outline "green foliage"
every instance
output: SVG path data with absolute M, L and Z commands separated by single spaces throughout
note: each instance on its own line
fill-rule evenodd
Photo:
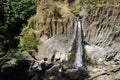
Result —
M 109 0 L 100 0 L 100 3 L 103 4 L 107 3 Z
M 80 10 L 77 9 L 73 10 L 75 9 L 71 10 L 71 11 L 75 16 L 79 16 L 79 14 Z
M 35 29 L 37 25 L 38 22 L 36 18 L 34 17 L 36 16 L 33 16 L 28 19 L 28 23 L 27 27 L 30 28 Z
M 52 6 L 52 10 L 54 14 L 54 16 L 56 19 L 61 18 L 60 9 L 57 5 L 58 4 L 53 3 Z
M 7 52 L 10 49 L 8 48 L 13 48 L 17 47 L 18 43 L 19 45 L 19 40 L 14 37 L 19 36 L 20 32 L 21 32 L 21 28 L 23 28 L 22 24 L 26 24 L 27 23 L 27 19 L 32 15 L 35 13 L 36 7 L 34 1 L 35 0 L 1 0 L 0 3 L 0 50 L 3 51 Z
M 35 48 L 37 46 L 37 42 L 38 42 L 35 38 L 33 33 L 31 31 L 30 35 L 29 33 L 27 34 L 23 37 L 22 38 L 20 43 L 20 47 L 24 50 L 27 50 L 28 51 Z
M 18 60 L 29 59 L 30 57 L 30 56 L 28 52 L 29 51 L 24 51 L 21 49 L 16 49 L 13 48 L 9 49 L 7 53 L 8 53 L 9 57 L 12 59 L 20 59 Z
M 20 41 L 19 48 L 23 50 L 23 51 L 27 51 L 28 52 L 35 49 L 37 47 L 38 43 L 38 41 L 35 36 L 34 30 L 33 30 L 36 23 L 36 20 L 34 16 L 32 17 L 28 20 L 28 25 L 25 27 L 23 29 L 20 35 Z
M 72 64 L 74 62 L 75 56 L 75 54 L 76 52 L 74 48 L 73 50 L 71 50 L 69 54 L 70 54 L 68 57 L 68 61 L 66 63 Z
M 17 51 L 15 51 L 17 52 L 12 55 L 13 56 L 18 59 L 29 59 L 30 57 L 29 53 L 32 51 L 34 51 L 36 49 L 39 42 L 38 39 L 36 39 L 35 35 L 34 30 L 36 27 L 37 21 L 35 17 L 36 16 L 32 16 L 29 20 L 28 18 L 28 24 L 25 26 L 23 28 L 20 34 L 19 38 L 20 40 Z
M 17 0 L 19 1 L 11 0 L 4 0 L 3 3 L 4 17 L 5 22 L 9 24 L 16 22 L 17 20 L 21 20 L 26 21 L 34 12 L 35 14 L 35 7 L 34 0 Z

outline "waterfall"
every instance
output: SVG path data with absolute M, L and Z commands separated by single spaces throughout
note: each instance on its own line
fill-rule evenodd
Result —
M 75 67 L 82 67 L 83 65 L 82 57 L 83 53 L 82 44 L 82 26 L 80 18 L 77 23 L 77 36 L 76 45 L 76 49 L 75 62 L 74 63 Z

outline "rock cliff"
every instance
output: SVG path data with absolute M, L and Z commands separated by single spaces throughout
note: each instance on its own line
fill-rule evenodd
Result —
M 91 63 L 95 65 L 96 66 L 88 66 L 88 70 L 89 70 L 96 74 L 103 71 L 107 71 L 111 69 L 113 69 L 119 66 L 120 64 L 120 9 L 119 0 L 112 0 L 107 4 L 98 6 L 88 10 L 87 12 L 88 12 L 86 16 L 84 16 L 83 21 L 83 34 L 85 45 L 84 44 L 85 52 L 85 59 L 87 59 L 88 63 Z M 118 79 L 119 79 L 120 74 L 116 73 L 116 75 L 115 73 L 111 75 L 115 75 L 117 76 L 104 76 L 100 77 L 100 80 L 109 80 L 111 77 L 111 80 Z M 96 79 L 99 80 L 99 78 Z M 87 54 L 87 58 L 86 56 Z
M 57 60 L 61 60 L 59 61 L 66 60 L 67 60 L 69 55 L 69 51 L 71 51 L 72 47 L 73 44 L 76 36 L 76 24 L 77 26 L 76 20 L 77 20 L 76 18 L 70 11 L 67 4 L 63 1 L 47 1 L 49 0 L 40 1 L 36 0 L 36 4 L 38 5 L 37 10 L 37 15 L 36 13 L 35 17 L 37 20 L 37 26 L 34 25 L 35 35 L 40 41 L 40 45 L 38 45 L 38 51 L 36 55 L 36 58 L 40 60 L 44 58 L 48 58 L 49 60 L 49 61 L 54 59 L 54 61 Z
M 105 62 L 103 61 L 110 62 L 111 60 L 111 64 L 119 64 L 120 56 L 120 47 L 119 49 L 120 41 L 120 5 L 111 5 L 107 4 L 107 5 L 96 7 L 88 11 L 88 15 L 85 17 L 84 22 L 83 20 L 84 25 L 83 29 L 84 39 L 90 46 L 86 46 L 86 48 L 88 52 L 92 52 L 93 53 L 87 55 L 92 55 L 91 58 L 95 59 L 99 62 L 101 61 Z M 90 51 L 91 50 L 93 51 Z
M 35 36 L 40 40 L 40 44 L 38 47 L 38 53 L 36 57 L 37 59 L 41 59 L 46 57 L 52 59 L 53 57 L 61 60 L 62 61 L 64 59 L 68 59 L 69 53 L 71 50 L 73 46 L 74 41 L 76 36 L 76 28 L 77 22 L 76 24 L 77 19 L 72 12 L 71 9 L 81 9 L 81 7 L 77 5 L 81 3 L 77 0 L 74 1 L 70 3 L 67 3 L 67 1 L 53 1 L 55 0 L 48 1 L 46 0 L 42 1 L 36 0 L 37 8 L 37 12 L 35 16 L 34 16 L 37 21 L 37 25 L 33 25 L 33 29 L 35 30 Z M 119 64 L 120 52 L 120 47 L 119 49 L 120 42 L 119 44 L 120 38 L 120 27 L 119 29 L 120 24 L 119 19 L 120 21 L 120 9 L 119 0 L 111 0 L 110 2 L 104 5 L 100 5 L 96 6 L 93 8 L 87 9 L 85 13 L 81 11 L 80 14 L 80 15 L 84 16 L 83 19 L 83 34 L 84 42 L 90 45 L 85 45 L 86 52 L 88 56 L 92 59 L 94 63 L 111 64 L 116 65 L 114 64 Z M 83 15 L 86 14 L 85 16 Z M 105 63 L 108 62 L 110 63 Z
M 80 10 L 80 14 L 78 15 L 83 16 L 82 23 L 83 34 L 84 60 L 85 65 L 87 64 L 88 71 L 89 70 L 95 72 L 97 72 L 105 70 L 105 71 L 112 68 L 113 69 L 119 66 L 120 64 L 120 5 L 120 1 L 118 0 L 111 0 L 109 3 L 105 4 L 93 5 L 96 7 L 90 7 L 92 8 L 81 10 L 80 0 L 74 0 L 73 2 L 69 3 L 65 2 L 68 0 L 59 1 L 61 0 L 36 0 L 37 8 L 37 12 L 35 16 L 34 16 L 37 21 L 36 25 L 32 25 L 35 35 L 35 37 L 39 39 L 40 44 L 38 46 L 38 50 L 36 54 L 35 55 L 36 58 L 40 60 L 44 58 L 48 58 L 50 62 L 51 61 L 57 62 L 59 60 L 60 62 L 68 60 L 71 56 L 74 57 L 74 56 L 71 52 L 74 46 L 74 42 L 76 38 L 77 20 L 76 16 L 73 14 L 77 14 L 77 10 Z M 113 79 L 118 79 L 119 73 L 118 76 Z M 88 65 L 90 63 L 93 65 Z

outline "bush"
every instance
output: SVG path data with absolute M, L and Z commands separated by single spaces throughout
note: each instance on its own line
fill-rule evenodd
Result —
M 20 42 L 19 46 L 21 49 L 29 52 L 31 50 L 35 49 L 37 47 L 38 41 L 39 40 L 36 40 L 34 32 L 30 29 L 30 30 L 27 31 L 27 33 L 20 37 Z M 24 32 L 24 31 L 23 30 L 23 32 Z
M 103 4 L 107 3 L 109 0 L 100 0 L 100 3 Z
M 30 49 L 34 49 L 36 46 L 36 42 L 38 41 L 36 41 L 33 33 L 29 33 L 31 34 L 26 34 L 23 38 L 22 40 L 21 38 L 21 45 L 20 43 L 21 47 L 22 47 L 27 50 Z
M 71 11 L 75 16 L 79 16 L 79 11 L 81 11 L 77 9 L 75 10 L 71 10 Z
M 54 14 L 55 19 L 61 18 L 60 9 L 57 5 L 58 4 L 53 3 L 52 6 L 52 10 Z
M 4 20 L 6 21 L 3 21 L 7 24 L 10 24 L 16 22 L 17 20 L 21 20 L 26 21 L 31 15 L 35 13 L 36 7 L 34 1 L 35 0 L 16 0 L 18 1 L 12 0 L 3 0 L 2 3 L 3 3 L 2 7 L 4 12 Z
M 35 25 L 36 27 L 37 22 L 34 16 L 32 17 L 28 20 L 28 25 L 25 27 L 23 29 L 20 35 L 20 41 L 19 48 L 23 50 L 24 51 L 28 51 L 28 52 L 35 49 L 37 46 L 39 42 L 36 37 L 34 31 L 35 26 L 34 28 Z

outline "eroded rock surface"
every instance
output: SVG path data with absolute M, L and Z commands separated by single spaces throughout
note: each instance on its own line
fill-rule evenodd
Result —
M 99 5 L 95 7 L 84 11 L 80 13 L 80 16 L 83 16 L 82 26 L 83 30 L 83 42 L 88 43 L 84 45 L 84 47 L 86 51 L 85 56 L 86 54 L 94 66 L 88 65 L 87 66 L 88 70 L 92 72 L 96 73 L 109 70 L 109 69 L 113 69 L 120 65 L 120 9 L 119 0 L 112 0 L 107 4 L 103 5 Z M 56 61 L 60 60 L 61 63 L 63 59 L 64 60 L 68 60 L 69 52 L 72 49 L 73 45 L 76 35 L 76 27 L 77 23 L 76 18 L 70 11 L 70 8 L 68 7 L 75 7 L 75 5 L 71 3 L 72 4 L 64 4 L 64 0 L 62 1 L 55 2 L 58 6 L 57 6 L 59 14 L 59 18 L 55 16 L 57 15 L 55 13 L 51 8 L 55 4 L 51 4 L 54 3 L 54 1 L 53 0 L 47 1 L 48 0 L 40 1 L 39 0 L 36 2 L 38 6 L 37 9 L 37 13 L 35 16 L 38 22 L 38 25 L 33 27 L 35 31 L 35 36 L 40 39 L 40 43 L 38 46 L 38 51 L 35 57 L 40 60 L 44 58 L 48 58 L 49 60 L 47 61 Z M 50 77 L 49 78 L 54 80 L 55 76 L 54 75 Z M 79 0 L 75 0 L 76 3 Z M 116 78 L 115 78 L 113 79 L 118 79 Z M 108 79 L 110 78 L 109 76 Z
M 112 64 L 114 65 L 116 61 L 120 62 L 120 5 L 106 5 L 98 7 L 97 7 L 88 11 L 88 15 L 86 17 L 84 21 L 84 25 L 83 29 L 84 39 L 91 47 L 91 48 L 95 48 L 93 49 L 88 50 L 90 49 L 87 46 L 86 49 L 88 52 L 88 56 L 90 52 L 92 54 L 94 55 L 91 56 L 89 57 L 91 57 L 95 56 L 95 55 L 98 55 L 99 56 L 99 60 L 97 57 L 97 56 L 96 57 L 96 61 L 97 59 L 98 61 L 98 63 L 100 58 L 104 61 L 109 62 L 107 61 L 111 61 L 111 64 Z M 95 53 L 94 50 L 95 50 L 97 51 Z M 95 47 L 99 47 L 99 49 L 97 48 Z M 89 50 L 91 50 L 93 51 L 91 51 Z M 103 49 L 100 49 L 101 48 Z M 112 62 L 113 61 L 113 63 Z
M 102 6 L 95 7 L 89 10 L 87 16 L 84 17 L 83 24 L 83 34 L 85 43 L 87 43 L 84 48 L 85 48 L 85 55 L 89 56 L 88 57 L 88 61 L 91 63 L 93 63 L 92 66 L 87 66 L 88 70 L 90 71 L 95 74 L 92 74 L 92 76 L 100 73 L 105 72 L 120 66 L 120 5 L 118 5 L 119 1 L 115 0 L 111 0 L 110 3 Z M 94 79 L 99 80 L 119 80 L 119 70 L 116 72 L 111 73 L 108 75 L 101 75 Z M 113 3 L 115 4 L 112 4 Z M 115 75 L 117 76 L 114 76 Z
M 44 58 L 48 58 L 50 62 L 54 57 L 54 61 L 59 60 L 61 62 L 68 59 L 69 51 L 71 51 L 73 44 L 75 40 L 76 34 L 76 29 L 77 25 L 76 20 L 77 20 L 75 16 L 71 13 L 68 7 L 69 6 L 64 4 L 66 3 L 62 1 L 54 2 L 53 0 L 49 1 L 45 1 L 47 0 L 43 1 L 38 1 L 36 2 L 38 6 L 37 9 L 37 14 L 35 16 L 37 20 L 37 24 L 39 25 L 34 25 L 35 35 L 40 41 L 40 45 L 38 45 L 38 51 L 35 57 L 39 60 L 43 59 Z

